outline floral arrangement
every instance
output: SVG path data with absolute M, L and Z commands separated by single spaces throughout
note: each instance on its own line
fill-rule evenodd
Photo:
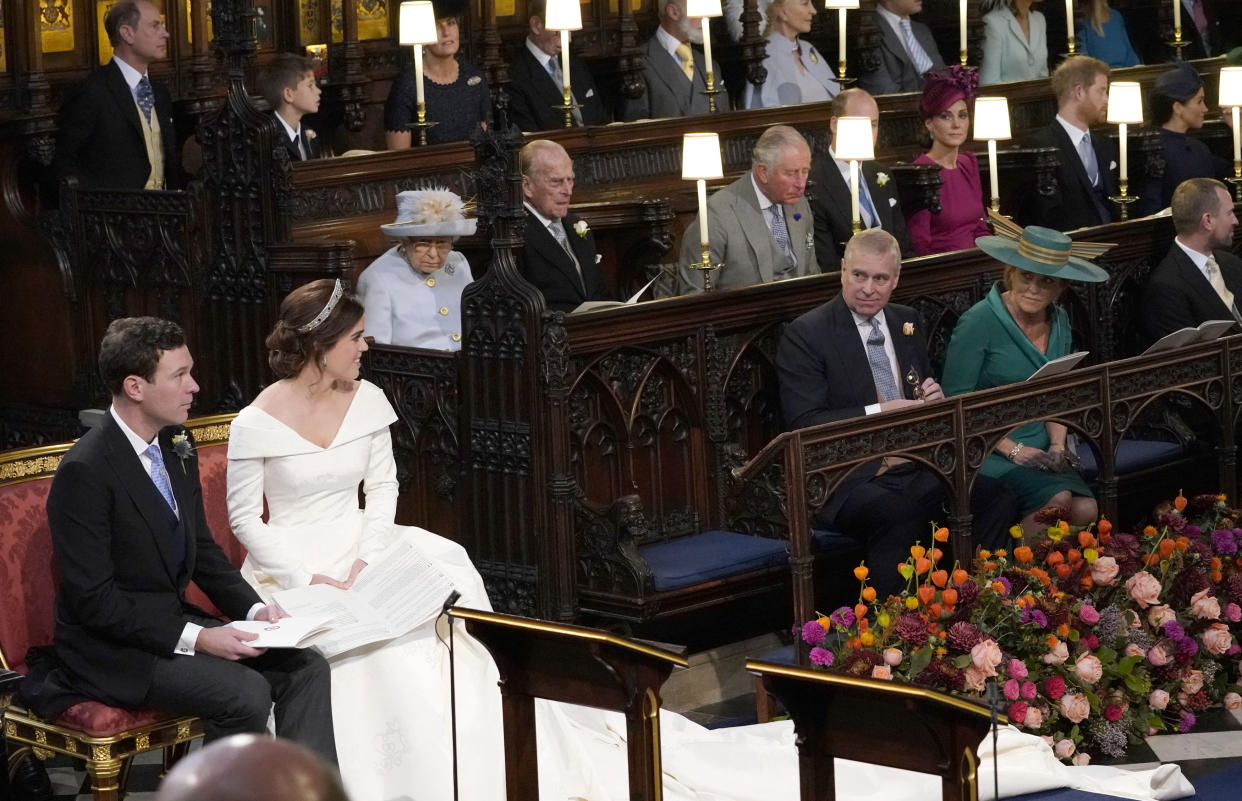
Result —
M 1066 510 L 1044 509 L 1035 518 L 1043 528 L 1032 537 L 1015 525 L 1012 550 L 978 551 L 970 567 L 941 567 L 948 529 L 934 528 L 929 549 L 919 543 L 898 569 L 908 585 L 901 595 L 879 600 L 867 581 L 870 569 L 862 564 L 853 571 L 860 582 L 859 602 L 803 624 L 801 631 L 813 664 L 839 673 L 904 682 L 956 694 L 983 696 L 992 680 L 998 685 L 1009 722 L 1045 739 L 1063 761 L 1086 765 L 1094 754 L 1119 759 L 1141 737 L 1165 730 L 1190 731 L 1203 710 L 1221 704 L 1230 709 L 1242 707 L 1237 636 L 1242 632 L 1242 510 L 1229 508 L 1223 495 L 1180 496 L 1161 507 L 1154 524 L 1135 534 L 1115 532 L 1107 519 L 1083 529 L 1065 524 Z

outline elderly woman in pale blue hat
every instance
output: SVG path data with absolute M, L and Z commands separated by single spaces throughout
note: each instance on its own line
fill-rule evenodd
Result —
M 455 238 L 475 234 L 477 221 L 467 216 L 470 208 L 458 195 L 444 188 L 403 191 L 397 194 L 397 217 L 395 222 L 381 225 L 381 231 L 399 241 L 364 270 L 357 281 L 358 295 L 366 310 L 365 334 L 380 343 L 441 350 L 458 350 L 461 346 L 461 324 L 460 305 L 462 291 L 473 279 L 465 256 L 452 249 Z
M 1074 244 L 1066 234 L 1034 225 L 1025 229 L 998 222 L 999 236 L 978 237 L 976 244 L 984 252 L 1006 265 L 1002 281 L 994 285 L 987 297 L 962 314 L 947 349 L 941 385 L 947 396 L 1022 382 L 1047 362 L 1073 352 L 1068 314 L 1057 302 L 1069 281 L 1100 282 L 1108 278 L 1107 272 L 1075 254 L 1076 249 L 1098 255 L 1107 246 Z M 1035 531 L 1034 513 L 1046 506 L 1067 508 L 1069 523 L 1080 526 L 1097 519 L 1097 506 L 1090 490 L 1075 468 L 1076 457 L 1066 451 L 1067 427 L 1053 423 L 1034 422 L 1014 430 L 997 443 L 980 471 L 1010 487 L 1018 498 L 1024 530 Z

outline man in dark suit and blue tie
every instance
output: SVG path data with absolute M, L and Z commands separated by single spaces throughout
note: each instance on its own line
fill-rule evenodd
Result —
M 923 11 L 923 0 L 876 0 L 873 22 L 880 39 L 874 58 L 865 59 L 859 77 L 859 86 L 875 95 L 920 91 L 927 72 L 944 67 L 943 60 L 928 25 L 910 19 L 910 15 Z
M 573 162 L 562 146 L 549 140 L 534 140 L 523 146 L 519 157 L 526 214 L 525 245 L 517 255 L 518 267 L 524 277 L 542 292 L 547 309 L 555 311 L 572 311 L 582 302 L 612 299 L 601 277 L 593 234 L 588 224 L 569 211 L 574 182 Z
M 869 229 L 854 236 L 848 243 L 841 266 L 841 294 L 790 322 L 779 346 L 776 360 L 785 426 L 790 430 L 893 410 L 945 397 L 932 373 L 923 321 L 914 309 L 888 301 L 900 278 L 900 250 L 895 237 L 881 229 Z M 946 521 L 944 486 L 930 472 L 905 460 L 889 458 L 861 466 L 851 473 L 816 515 L 815 523 L 863 540 L 873 585 L 882 598 L 899 592 L 903 583 L 895 567 L 908 556 L 910 546 L 928 534 L 928 520 Z M 997 543 L 1008 525 L 1017 520 L 1016 502 L 1011 493 L 979 476 L 973 498 L 976 541 L 986 544 Z M 956 554 L 964 563 L 971 554 Z
M 288 153 L 291 161 L 302 161 L 320 157 L 320 149 L 315 132 L 303 125 L 304 117 L 316 113 L 319 108 L 321 93 L 315 74 L 315 62 L 309 58 L 290 53 L 282 53 L 275 55 L 264 70 L 259 81 L 260 88 L 278 124 L 278 134 Z
M 559 31 L 548 29 L 545 24 L 546 0 L 530 0 L 527 4 L 528 17 L 528 34 L 523 43 L 514 50 L 509 65 L 510 84 L 508 89 L 510 121 L 524 131 L 554 130 L 565 127 L 563 113 L 557 106 L 563 103 L 563 80 Z M 607 123 L 607 112 L 588 67 L 580 58 L 570 55 L 570 72 L 572 99 L 578 106 L 572 113 L 573 126 L 597 125 Z
M 148 72 L 149 64 L 166 56 L 168 37 L 159 9 L 144 0 L 120 0 L 105 15 L 104 26 L 115 53 L 112 60 L 67 94 L 61 107 L 54 171 L 58 178 L 75 176 L 84 188 L 155 189 L 180 188 L 181 180 L 171 99 L 165 86 L 151 82 Z
M 313 650 L 261 650 L 247 644 L 256 636 L 227 626 L 186 600 L 186 587 L 192 580 L 223 613 L 233 619 L 274 620 L 282 616 L 275 606 L 265 606 L 213 539 L 206 520 L 193 442 L 183 425 L 198 387 L 191 375 L 193 363 L 181 329 L 172 322 L 146 317 L 114 320 L 100 344 L 100 375 L 112 394 L 112 405 L 100 424 L 82 437 L 64 457 L 54 478 L 46 505 L 58 575 L 54 648 L 59 666 L 23 692 L 41 714 L 54 716 L 73 703 L 89 699 L 120 707 L 148 707 L 205 719 L 207 740 L 238 733 L 264 731 L 274 702 L 277 734 L 300 742 L 336 763 L 328 663 Z

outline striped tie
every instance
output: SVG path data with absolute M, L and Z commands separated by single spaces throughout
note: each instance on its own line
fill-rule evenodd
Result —
M 901 397 L 895 382 L 893 371 L 886 352 L 884 346 L 886 340 L 877 320 L 873 317 L 868 321 L 871 328 L 871 332 L 866 341 L 868 359 L 877 391 L 881 402 L 898 399 Z
M 906 50 L 911 57 L 916 73 L 921 76 L 930 70 L 934 64 L 926 52 L 916 39 L 911 22 L 908 18 L 903 18 L 900 23 L 903 30 Z

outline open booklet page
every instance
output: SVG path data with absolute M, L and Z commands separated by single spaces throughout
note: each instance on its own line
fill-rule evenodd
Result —
M 1170 333 L 1158 340 L 1145 351 L 1143 355 L 1161 352 L 1200 342 L 1207 342 L 1218 338 L 1228 332 L 1237 323 L 1233 320 L 1207 320 L 1195 327 L 1186 327 Z
M 1058 375 L 1069 371 L 1088 355 L 1089 351 L 1081 351 L 1072 353 L 1062 357 L 1048 361 L 1027 379 L 1028 380 Z
M 638 300 L 655 282 L 660 276 L 658 274 L 625 301 L 586 301 L 575 307 L 571 313 L 576 313 L 607 308 L 614 308 L 636 304 Z
M 400 637 L 440 613 L 444 601 L 453 589 L 453 583 L 422 554 L 412 542 L 399 538 L 360 573 L 351 589 L 343 590 L 322 583 L 274 593 L 273 599 L 283 611 L 293 616 L 325 616 L 331 621 L 327 630 L 311 638 L 308 643 L 328 657 L 365 645 Z
M 247 643 L 254 648 L 296 648 L 305 646 L 310 638 L 326 630 L 331 621 L 326 615 L 287 616 L 275 622 L 255 620 L 251 621 L 233 621 L 227 625 L 242 631 L 257 634 L 258 638 Z

